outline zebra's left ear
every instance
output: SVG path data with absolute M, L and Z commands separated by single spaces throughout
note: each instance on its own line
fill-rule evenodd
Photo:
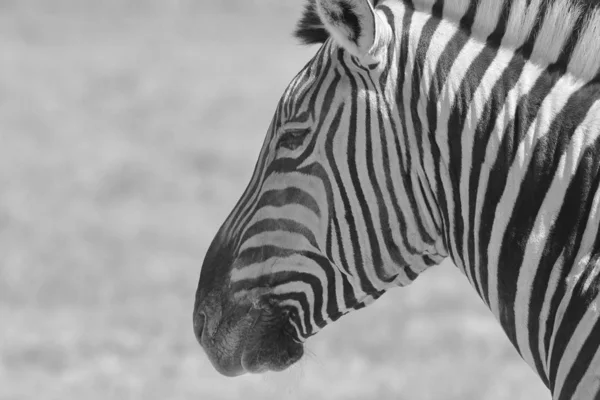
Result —
M 316 0 L 317 11 L 322 22 L 333 38 L 342 46 L 352 54 L 360 58 L 368 55 L 372 55 L 376 48 L 378 48 L 381 40 L 383 25 L 376 14 L 370 0 Z

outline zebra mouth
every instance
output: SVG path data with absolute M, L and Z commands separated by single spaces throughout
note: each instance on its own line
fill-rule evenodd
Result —
M 203 319 L 198 324 L 208 325 L 212 324 L 219 326 L 213 332 L 210 328 L 202 329 L 197 334 L 199 342 L 207 354 L 214 368 L 223 375 L 232 377 L 248 373 L 260 373 L 268 371 L 281 371 L 287 368 L 299 360 L 304 352 L 303 344 L 295 336 L 291 326 L 289 314 L 270 306 L 258 308 L 253 308 L 223 313 L 229 317 L 219 321 L 210 321 L 204 313 L 197 316 L 198 320 Z
M 289 312 L 280 310 L 270 305 L 266 305 L 261 308 L 252 326 L 248 330 L 241 359 L 241 366 L 248 373 L 259 373 L 267 371 L 281 371 L 289 367 L 302 357 L 304 350 L 302 343 L 297 339 L 291 326 Z
M 285 329 L 270 329 L 259 333 L 260 337 L 256 340 L 252 340 L 247 343 L 242 354 L 241 361 L 241 366 L 246 372 L 253 373 L 259 373 L 267 371 L 280 371 L 284 370 L 299 360 L 302 356 L 304 352 L 303 344 L 294 339 Z

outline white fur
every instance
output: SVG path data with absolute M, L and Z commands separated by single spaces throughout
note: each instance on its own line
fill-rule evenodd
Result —
M 420 1 L 416 1 L 414 5 L 416 10 L 418 11 L 425 12 L 431 12 L 433 6 L 436 0 L 418 0 Z
M 444 2 L 444 8 L 443 12 L 444 18 L 448 18 L 452 20 L 456 20 L 457 21 L 461 19 L 466 12 L 469 6 L 470 0 L 456 0 L 452 2 Z
M 600 10 L 596 10 L 590 14 L 583 28 L 583 32 L 574 51 L 569 68 L 572 73 L 585 79 L 590 79 L 599 72 L 600 66 Z
M 481 37 L 487 37 L 492 33 L 500 17 L 502 9 L 502 1 L 496 0 L 481 0 L 475 16 L 473 24 L 473 31 L 481 35 Z
M 553 62 L 557 60 L 570 34 L 575 27 L 575 24 L 580 13 L 580 10 L 568 4 L 566 12 L 564 3 L 557 3 L 548 8 L 542 27 L 538 35 L 531 58 L 535 61 L 537 60 L 549 62 Z
M 539 7 L 542 0 L 532 0 L 529 5 L 523 0 L 515 1 L 512 7 L 507 25 L 506 34 L 503 40 L 503 44 L 513 47 L 518 47 L 522 45 L 529 35 L 536 21 L 539 17 L 540 11 Z

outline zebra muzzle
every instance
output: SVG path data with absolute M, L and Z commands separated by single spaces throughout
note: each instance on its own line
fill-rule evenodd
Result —
M 268 370 L 275 371 L 282 371 L 300 359 L 304 352 L 302 344 L 289 331 L 289 313 L 272 306 L 263 304 L 259 307 L 255 304 L 243 304 L 237 303 L 225 308 L 221 305 L 198 311 L 194 314 L 194 328 L 197 339 L 205 351 L 213 366 L 217 371 L 226 376 L 236 376 L 246 373 L 260 373 Z

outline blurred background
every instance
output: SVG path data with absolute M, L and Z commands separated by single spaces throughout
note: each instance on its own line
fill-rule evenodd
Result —
M 317 49 L 300 46 L 291 36 L 303 0 L 0 0 L 0 399 L 209 399 L 549 399 L 548 392 L 512 348 L 500 328 L 465 280 L 449 263 L 427 272 L 409 288 L 389 292 L 370 307 L 343 318 L 308 341 L 308 354 L 298 365 L 282 373 L 225 378 L 216 373 L 197 344 L 192 331 L 191 314 L 200 265 L 210 240 L 246 185 L 277 102 L 286 85 Z

